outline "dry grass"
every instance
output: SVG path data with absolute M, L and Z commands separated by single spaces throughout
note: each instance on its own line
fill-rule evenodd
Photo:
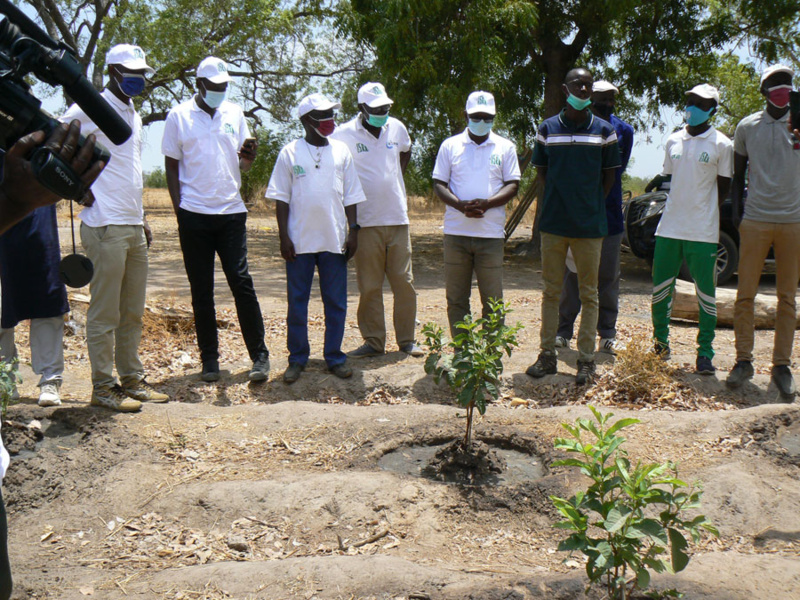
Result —
M 650 401 L 657 400 L 671 391 L 675 383 L 675 377 L 676 369 L 652 352 L 652 342 L 643 336 L 635 336 L 624 349 L 618 351 L 613 369 L 605 375 L 612 381 L 618 398 L 633 401 L 647 397 Z

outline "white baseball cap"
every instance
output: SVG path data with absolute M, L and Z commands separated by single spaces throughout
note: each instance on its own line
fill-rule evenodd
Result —
M 492 115 L 496 115 L 495 104 L 495 100 L 492 94 L 484 91 L 475 91 L 469 95 L 466 105 L 466 111 L 468 115 L 475 113 L 484 113 Z
M 607 81 L 601 80 L 593 82 L 592 92 L 602 93 L 605 92 L 612 91 L 619 94 L 619 89 L 611 83 Z
M 778 73 L 787 73 L 790 77 L 794 77 L 794 71 L 790 67 L 779 64 L 768 66 L 763 72 L 761 78 L 760 83 L 763 84 L 765 80 L 772 76 Z
M 111 65 L 120 65 L 128 69 L 135 70 L 145 70 L 148 74 L 152 74 L 156 71 L 146 63 L 146 59 L 144 51 L 138 46 L 129 44 L 119 44 L 112 47 L 108 52 L 106 56 L 106 64 Z
M 298 106 L 298 117 L 301 117 L 315 110 L 326 111 L 332 109 L 336 110 L 341 108 L 341 104 L 330 100 L 324 95 L 320 93 L 312 93 L 301 100 Z
M 706 84 L 700 84 L 685 92 L 685 95 L 693 94 L 702 98 L 715 100 L 718 105 L 720 101 L 720 96 L 717 88 L 709 84 L 705 83 Z
M 212 56 L 204 59 L 197 68 L 197 78 L 204 78 L 215 84 L 228 83 L 231 79 L 228 70 L 227 64 L 222 60 Z
M 368 82 L 361 87 L 358 91 L 357 99 L 359 104 L 365 104 L 371 108 L 380 107 L 393 104 L 393 100 L 388 97 L 384 87 L 381 83 L 373 82 Z

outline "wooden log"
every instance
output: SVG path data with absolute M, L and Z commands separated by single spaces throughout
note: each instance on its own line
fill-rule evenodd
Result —
M 672 310 L 672 319 L 695 322 L 699 321 L 699 309 L 694 284 L 683 280 L 677 280 Z M 777 298 L 773 295 L 757 294 L 754 303 L 754 321 L 756 329 L 774 329 L 775 318 L 777 307 Z M 716 291 L 717 321 L 718 326 L 727 327 L 733 327 L 736 291 L 719 287 Z M 800 328 L 800 319 L 798 319 L 796 328 Z

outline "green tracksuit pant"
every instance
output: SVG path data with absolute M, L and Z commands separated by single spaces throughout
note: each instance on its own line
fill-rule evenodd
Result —
M 697 339 L 697 355 L 713 358 L 712 343 L 714 339 L 717 317 L 715 297 L 717 244 L 705 242 L 688 241 L 658 236 L 656 240 L 652 274 L 654 283 L 652 301 L 652 319 L 656 344 L 668 349 L 669 324 L 676 278 L 685 258 L 691 275 L 694 280 L 699 307 L 699 329 Z

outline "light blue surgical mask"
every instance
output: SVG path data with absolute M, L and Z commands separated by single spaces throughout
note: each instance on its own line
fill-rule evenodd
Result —
M 221 92 L 206 90 L 204 90 L 203 95 L 203 99 L 207 106 L 211 108 L 216 109 L 220 106 L 225 99 L 227 94 L 227 89 Z
M 711 117 L 711 113 L 715 110 L 713 107 L 707 111 L 702 110 L 696 106 L 686 106 L 684 116 L 686 123 L 690 126 L 698 126 L 706 122 Z
M 493 121 L 487 122 L 479 119 L 477 120 L 469 119 L 468 126 L 469 131 L 474 135 L 478 137 L 482 137 L 487 135 L 492 131 Z
M 583 99 L 579 98 L 571 93 L 568 93 L 567 98 L 567 103 L 573 108 L 578 111 L 582 111 L 589 107 L 592 103 L 591 98 Z
M 380 128 L 384 126 L 388 120 L 389 117 L 388 113 L 384 115 L 377 115 L 365 112 L 364 113 L 368 124 L 374 127 Z

